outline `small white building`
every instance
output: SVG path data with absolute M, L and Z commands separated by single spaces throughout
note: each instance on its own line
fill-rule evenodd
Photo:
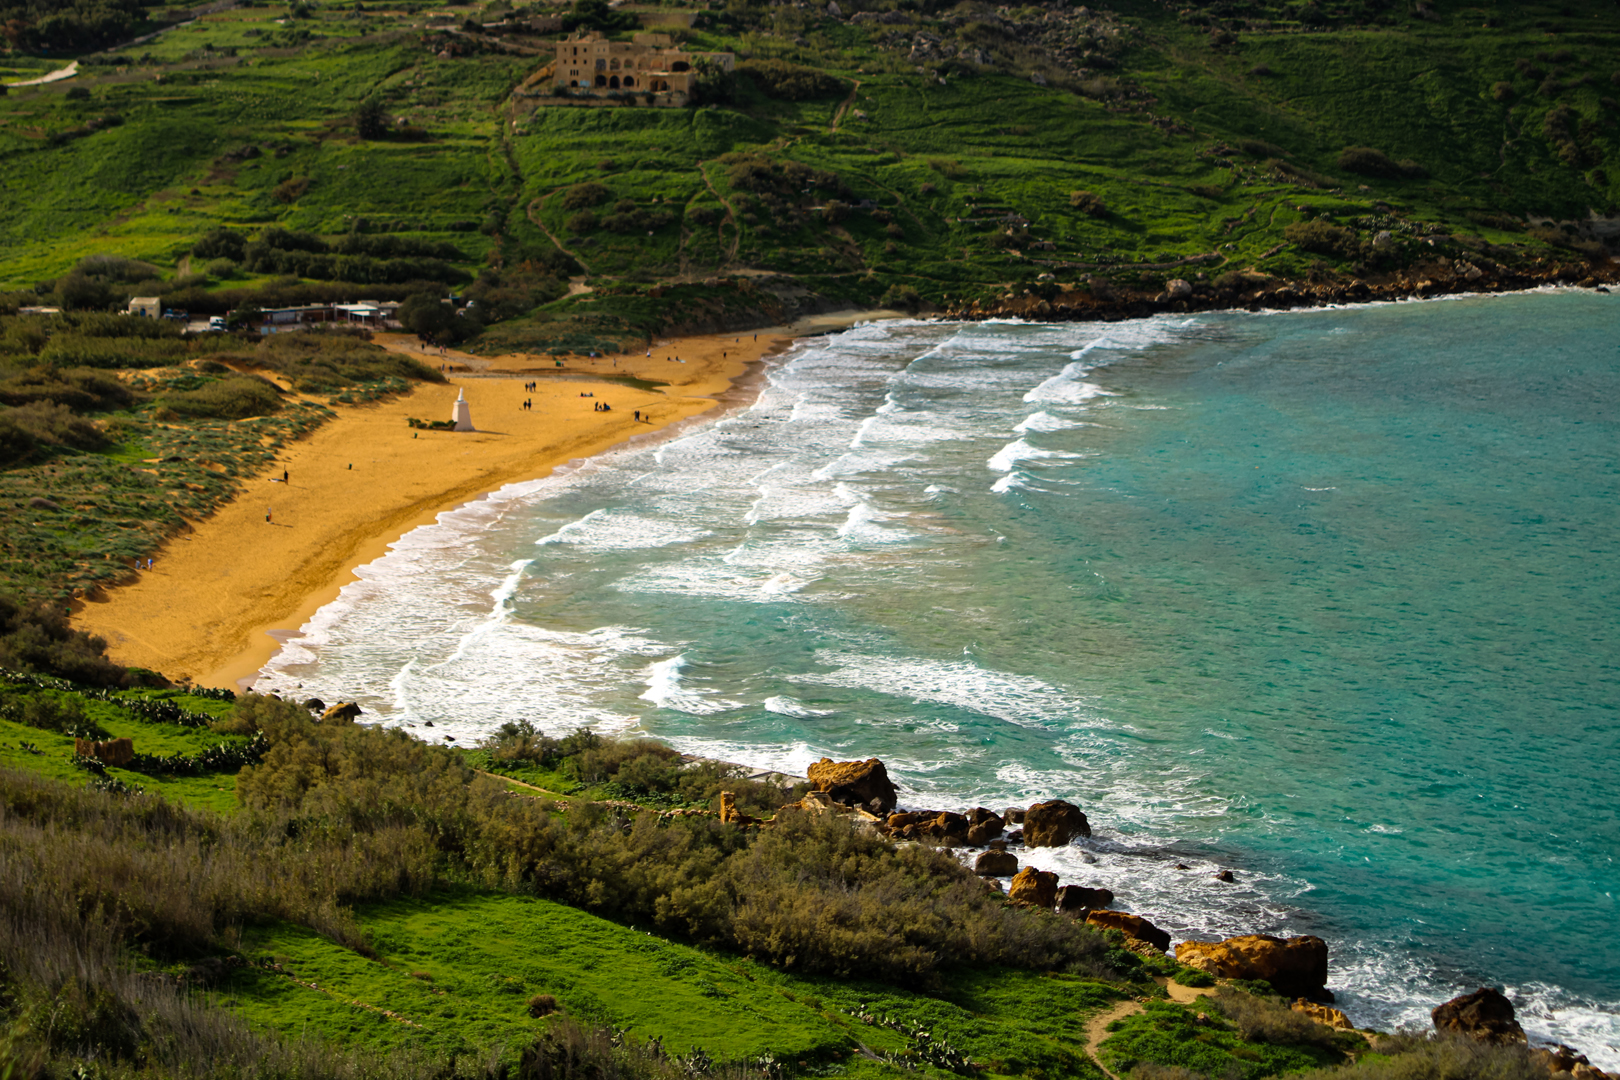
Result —
M 162 316 L 162 300 L 158 297 L 133 297 L 128 303 L 127 314 L 157 319 Z
M 454 423 L 454 431 L 475 431 L 470 415 L 470 403 L 465 400 L 464 388 L 458 391 L 458 398 L 454 404 L 452 419 Z

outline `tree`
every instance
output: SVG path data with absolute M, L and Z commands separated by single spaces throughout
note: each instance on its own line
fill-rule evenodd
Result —
M 380 100 L 376 97 L 370 97 L 363 102 L 356 111 L 354 119 L 357 134 L 364 139 L 378 139 L 388 132 L 388 117 Z
M 572 32 L 579 29 L 599 31 L 605 33 L 636 30 L 640 27 L 640 21 L 634 14 L 613 9 L 606 0 L 575 0 L 572 10 L 563 17 L 563 32 Z

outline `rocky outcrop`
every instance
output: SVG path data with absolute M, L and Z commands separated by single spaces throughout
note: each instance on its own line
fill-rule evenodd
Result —
M 1345 1030 L 1353 1030 L 1354 1026 L 1343 1011 L 1329 1006 L 1316 1003 L 1300 997 L 1292 1003 L 1291 1007 L 1293 1011 L 1302 1013 L 1329 1027 Z
M 1091 925 L 1118 930 L 1128 938 L 1150 944 L 1162 953 L 1170 948 L 1170 935 L 1141 916 L 1110 910 L 1091 910 L 1086 917 L 1086 922 Z
M 1531 1059 L 1545 1068 L 1551 1077 L 1562 1080 L 1617 1080 L 1617 1074 L 1605 1072 L 1592 1066 L 1585 1055 L 1568 1046 L 1557 1044 L 1550 1048 L 1536 1048 L 1529 1051 Z
M 1325 990 L 1328 964 L 1328 947 L 1321 938 L 1307 935 L 1283 939 L 1268 935 L 1247 935 L 1227 939 L 1221 942 L 1184 942 L 1175 947 L 1176 960 L 1188 966 L 1224 978 L 1268 981 L 1284 996 L 1304 997 L 1319 1001 L 1332 1001 L 1332 995 Z
M 346 702 L 332 706 L 324 711 L 320 718 L 319 723 L 326 724 L 342 724 L 353 723 L 362 713 L 361 708 L 355 702 Z
M 1002 817 L 1005 825 L 1022 825 L 1024 822 L 1025 810 L 1021 808 L 1008 808 L 1003 812 Z
M 975 873 L 989 877 L 1008 877 L 1019 873 L 1019 864 L 1016 856 L 1009 852 L 992 850 L 981 853 L 975 862 Z
M 318 714 L 324 713 L 327 707 L 321 699 L 312 696 L 303 703 L 304 708 L 313 713 Z
M 982 846 L 1001 836 L 1004 830 L 1004 823 L 1002 818 L 987 809 L 980 807 L 969 811 L 964 815 L 970 825 L 966 835 L 966 841 L 969 846 Z
M 835 762 L 827 757 L 810 766 L 807 775 L 814 790 L 829 793 L 835 801 L 852 806 L 856 806 L 878 815 L 888 814 L 896 806 L 897 794 L 882 762 L 875 758 L 862 762 Z
M 1055 905 L 1058 877 L 1055 873 L 1038 870 L 1032 867 L 1025 867 L 1015 875 L 1009 885 L 1008 896 L 1012 901 L 1050 910 Z
M 1480 988 L 1473 993 L 1455 998 L 1436 1007 L 1430 1014 L 1435 1027 L 1439 1032 L 1465 1035 L 1482 1042 L 1501 1045 L 1526 1042 L 1526 1035 L 1517 1021 L 1512 1003 L 1499 991 L 1489 988 Z
M 1051 800 L 1033 805 L 1025 812 L 1023 826 L 1024 841 L 1027 847 L 1053 847 L 1065 845 L 1076 837 L 1089 837 L 1091 833 L 1086 817 L 1076 806 L 1063 800 Z
M 909 840 L 914 840 L 929 837 L 950 845 L 965 845 L 971 828 L 967 816 L 947 811 L 935 811 L 931 810 L 890 814 L 882 829 L 891 836 Z
M 117 767 L 127 766 L 134 757 L 133 738 L 127 737 L 103 741 L 90 740 L 75 737 L 75 756 L 94 758 L 106 765 Z
M 722 822 L 745 826 L 761 824 L 760 820 L 739 811 L 736 806 L 734 792 L 721 792 L 719 798 L 719 817 Z
M 1058 892 L 1056 906 L 1058 911 L 1070 914 L 1079 914 L 1096 909 L 1108 908 L 1113 902 L 1115 898 L 1111 891 L 1105 888 L 1092 888 L 1074 884 L 1061 886 Z

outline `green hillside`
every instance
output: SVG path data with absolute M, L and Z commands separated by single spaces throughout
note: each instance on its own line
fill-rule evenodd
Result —
M 298 280 L 331 282 L 332 294 L 394 296 L 446 288 L 475 299 L 482 349 L 576 348 L 676 327 L 770 321 L 807 310 L 892 303 L 960 306 L 1026 289 L 1159 290 L 1168 278 L 1243 272 L 1325 282 L 1390 275 L 1437 257 L 1494 273 L 1559 264 L 1606 268 L 1620 190 L 1620 15 L 1611 4 L 1342 0 L 998 6 L 966 0 L 850 0 L 839 12 L 734 1 L 705 9 L 646 7 L 639 15 L 701 50 L 734 51 L 739 73 L 708 81 L 702 105 L 653 109 L 632 93 L 605 102 L 553 97 L 539 73 L 557 36 L 533 28 L 559 9 L 342 4 L 231 8 L 186 21 L 137 46 L 80 55 L 78 77 L 0 97 L 0 277 L 17 305 L 43 297 L 94 307 L 156 292 L 195 312 L 241 306 Z M 111 277 L 82 262 L 109 253 L 146 262 L 147 272 Z M 37 56 L 11 57 L 16 77 L 38 75 Z M 227 242 L 196 245 L 221 226 Z

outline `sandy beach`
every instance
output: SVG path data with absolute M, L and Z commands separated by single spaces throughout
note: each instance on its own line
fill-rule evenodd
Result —
M 559 369 L 549 357 L 516 355 L 485 359 L 461 354 L 424 356 L 411 336 L 377 335 L 380 345 L 449 366 L 446 384 L 426 384 L 390 402 L 347 408 L 307 439 L 290 446 L 267 472 L 247 482 L 242 496 L 164 547 L 136 580 L 85 602 L 73 618 L 76 627 L 105 637 L 115 660 L 202 685 L 244 687 L 286 639 L 355 577 L 352 570 L 385 554 L 391 542 L 440 513 L 510 483 L 544 477 L 556 467 L 713 410 L 756 361 L 787 346 L 800 334 L 856 321 L 831 318 L 767 332 L 683 338 L 654 344 L 652 351 L 568 360 Z M 459 392 L 469 400 L 475 432 L 416 431 L 406 418 L 449 419 Z

